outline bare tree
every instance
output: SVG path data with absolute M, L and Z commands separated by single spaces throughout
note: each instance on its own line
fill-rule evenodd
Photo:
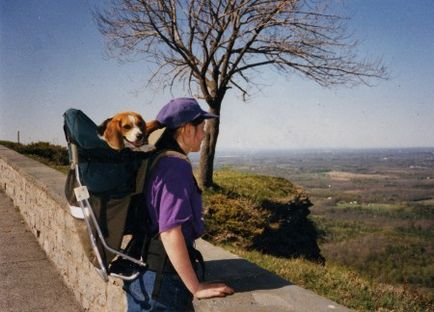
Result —
M 251 70 L 267 66 L 272 68 L 285 75 L 297 73 L 310 79 L 322 86 L 331 86 L 337 84 L 349 85 L 362 83 L 366 84 L 373 78 L 385 78 L 386 72 L 380 61 L 373 62 L 358 59 L 354 52 L 356 44 L 351 41 L 346 25 L 347 19 L 336 13 L 334 5 L 324 5 L 329 1 L 289 0 L 118 0 L 113 2 L 110 10 L 99 11 L 96 15 L 100 31 L 108 40 L 109 51 L 113 52 L 116 57 L 125 58 L 132 55 L 143 55 L 156 65 L 156 70 L 150 80 L 158 80 L 164 87 L 171 87 L 178 82 L 183 82 L 188 88 L 190 93 L 205 100 L 209 106 L 209 111 L 220 116 L 221 105 L 228 89 L 233 88 L 239 91 L 244 97 L 248 95 L 248 87 L 256 84 Z M 219 120 L 212 120 L 207 124 L 206 135 L 200 156 L 200 182 L 203 187 L 212 186 L 213 165 L 216 145 L 219 132 Z

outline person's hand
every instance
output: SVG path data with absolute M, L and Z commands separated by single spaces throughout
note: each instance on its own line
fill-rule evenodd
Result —
M 232 295 L 235 291 L 230 287 L 222 283 L 214 283 L 210 284 L 206 283 L 200 283 L 197 290 L 194 292 L 194 296 L 198 299 L 206 299 L 216 297 L 224 297 L 228 295 Z

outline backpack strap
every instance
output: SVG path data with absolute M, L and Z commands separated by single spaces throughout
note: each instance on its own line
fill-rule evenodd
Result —
M 152 170 L 161 158 L 170 156 L 171 157 L 176 157 L 184 160 L 190 163 L 191 163 L 190 160 L 187 155 L 183 154 L 183 153 L 172 150 L 164 150 L 160 152 L 159 152 L 153 160 L 151 164 L 150 170 Z
M 148 265 L 148 269 L 156 273 L 156 277 L 154 282 L 154 286 L 152 294 L 152 298 L 155 300 L 159 296 L 163 273 L 174 274 L 178 274 L 169 259 L 163 245 L 162 241 L 158 238 L 153 238 L 150 242 L 146 262 Z M 196 273 L 199 280 L 204 281 L 205 279 L 205 263 L 202 255 L 199 250 L 195 249 L 192 245 L 186 245 L 189 256 L 189 258 L 194 270 Z M 198 265 L 200 266 L 201 272 L 201 276 L 198 275 Z
M 168 156 L 176 157 L 188 161 L 190 164 L 190 159 L 183 153 L 172 150 L 163 150 L 157 152 L 150 157 L 142 161 L 141 165 L 139 168 L 136 179 L 136 189 L 134 194 L 138 194 L 144 191 L 145 184 L 149 177 L 148 176 L 161 158 Z

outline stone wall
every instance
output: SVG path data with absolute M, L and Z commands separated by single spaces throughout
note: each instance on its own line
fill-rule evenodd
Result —
M 66 284 L 73 292 L 78 301 L 86 311 L 123 311 L 126 304 L 120 281 L 112 278 L 107 284 L 101 279 L 86 257 L 75 229 L 75 222 L 80 222 L 71 217 L 67 209 L 67 204 L 64 194 L 65 175 L 40 163 L 19 154 L 0 145 L 0 185 L 18 208 L 29 227 L 50 260 L 54 263 Z
M 29 227 L 48 256 L 57 268 L 65 283 L 72 291 L 83 308 L 88 311 L 125 311 L 126 302 L 120 280 L 110 278 L 109 283 L 104 283 L 86 257 L 75 228 L 78 221 L 70 216 L 64 192 L 65 175 L 40 163 L 30 159 L 0 145 L 0 185 L 18 208 Z M 221 299 L 216 299 L 195 301 L 195 312 L 250 311 L 304 311 L 349 311 L 348 309 L 297 286 L 230 253 L 199 239 L 198 245 L 207 263 L 207 281 L 219 280 L 226 282 L 236 290 L 235 295 Z

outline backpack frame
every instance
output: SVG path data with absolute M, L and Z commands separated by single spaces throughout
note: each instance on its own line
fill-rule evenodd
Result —
M 64 129 L 69 151 L 70 167 L 65 185 L 65 194 L 69 203 L 70 213 L 76 220 L 75 224 L 87 257 L 94 266 L 103 280 L 108 281 L 109 276 L 117 277 L 126 280 L 134 280 L 147 265 L 143 260 L 150 239 L 147 213 L 145 205 L 144 190 L 147 175 L 151 168 L 164 153 L 150 152 L 137 152 L 126 149 L 121 151 L 116 151 L 110 148 L 107 143 L 98 137 L 95 123 L 79 110 L 69 109 L 64 114 Z M 131 238 L 125 240 L 126 235 Z

